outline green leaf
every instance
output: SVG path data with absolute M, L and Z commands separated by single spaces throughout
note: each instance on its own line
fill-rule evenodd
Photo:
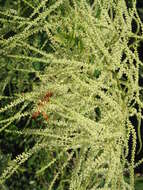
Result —
M 94 70 L 94 75 L 93 73 L 94 77 L 99 78 L 99 77 L 101 73 L 101 71 L 97 69 Z

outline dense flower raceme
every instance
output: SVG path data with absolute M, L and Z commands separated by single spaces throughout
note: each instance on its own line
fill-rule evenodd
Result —
M 142 88 L 139 82 L 140 72 L 143 66 L 138 54 L 138 45 L 142 38 L 142 33 L 143 27 L 136 9 L 136 2 L 131 0 L 131 6 L 128 10 L 125 0 L 117 0 L 113 1 L 105 0 L 94 0 L 93 3 L 85 0 L 76 1 L 52 0 L 49 4 L 48 0 L 44 0 L 34 6 L 30 0 L 28 4 L 33 11 L 30 15 L 29 11 L 27 14 L 9 11 L 0 11 L 0 16 L 3 23 L 3 29 L 0 41 L 1 68 L 6 67 L 6 62 L 9 61 L 11 68 L 8 68 L 8 79 L 4 73 L 3 76 L 8 80 L 3 80 L 2 87 L 4 93 L 8 82 L 10 78 L 14 84 L 14 78 L 13 73 L 16 73 L 25 85 L 14 88 L 11 99 L 0 108 L 0 114 L 6 115 L 1 121 L 0 122 L 1 127 L 0 132 L 23 135 L 25 136 L 32 135 L 36 142 L 32 148 L 13 159 L 4 170 L 0 177 L 0 183 L 2 184 L 28 159 L 35 153 L 42 149 L 46 150 L 50 153 L 57 153 L 55 158 L 51 159 L 47 164 L 40 169 L 37 173 L 43 173 L 48 169 L 59 163 L 59 169 L 55 171 L 47 188 L 50 190 L 55 188 L 68 189 L 73 190 L 88 189 L 92 190 L 96 189 L 109 190 L 121 189 L 125 190 L 134 188 L 134 169 L 139 163 L 135 163 L 136 141 L 136 133 L 134 127 L 130 121 L 130 117 L 136 117 L 138 122 L 138 138 L 140 143 L 139 152 L 142 147 L 140 134 L 141 118 L 142 120 L 141 111 L 143 107 L 142 92 Z M 15 122 L 25 118 L 30 121 L 32 117 L 35 121 L 41 113 L 45 127 L 41 129 L 31 129 L 29 125 L 23 129 L 13 130 L 9 127 Z M 13 27 L 13 34 L 8 38 L 4 31 L 5 26 Z M 132 139 L 131 158 L 127 160 L 129 153 L 128 143 L 130 138 Z M 132 28 L 133 20 L 137 25 L 137 30 L 133 33 Z M 18 88 L 26 91 L 23 95 L 17 92 Z M 7 97 L 2 94 L 0 99 L 5 100 Z M 34 76 L 30 81 L 29 76 Z M 126 180 L 126 176 L 129 176 L 129 180 Z M 9 111 L 12 111 L 7 115 L 5 114 Z M 29 88 L 27 83 L 30 83 Z

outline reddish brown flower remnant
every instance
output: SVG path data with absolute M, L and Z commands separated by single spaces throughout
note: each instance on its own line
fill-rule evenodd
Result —
M 50 97 L 54 95 L 53 94 L 52 92 L 47 92 L 43 98 L 42 98 L 38 104 L 38 108 L 43 107 L 45 103 L 49 102 Z M 34 112 L 32 115 L 32 119 L 36 119 L 41 113 L 43 117 L 47 122 L 48 120 L 48 116 L 45 112 L 41 111 L 43 112 L 39 111 L 36 111 L 38 112 Z

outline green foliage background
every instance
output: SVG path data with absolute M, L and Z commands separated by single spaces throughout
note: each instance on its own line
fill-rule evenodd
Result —
M 64 190 L 68 189 L 72 190 L 101 189 L 134 189 L 134 168 L 141 164 L 142 160 L 138 163 L 135 163 L 135 153 L 141 151 L 142 147 L 142 141 L 140 132 L 143 104 L 142 94 L 143 90 L 139 82 L 142 72 L 143 64 L 138 55 L 138 48 L 140 43 L 143 39 L 142 33 L 143 25 L 139 17 L 136 7 L 136 1 L 129 1 L 128 9 L 125 0 L 96 0 L 92 1 L 80 0 L 49 0 L 21 0 L 7 0 L 5 1 L 0 1 L 0 90 L 0 145 L 1 149 L 0 166 L 0 179 L 1 189 L 31 189 L 42 190 L 53 189 Z M 53 97 L 51 97 L 49 103 L 45 102 L 40 112 L 44 111 L 49 117 L 49 122 L 45 121 L 41 113 L 36 120 L 32 119 L 32 114 L 39 109 L 37 105 L 39 101 L 48 91 L 53 92 Z M 132 116 L 136 117 L 138 122 L 137 133 L 140 147 L 137 149 L 136 132 L 133 125 L 130 120 Z M 128 140 L 132 138 L 131 154 L 131 158 L 127 160 L 129 153 Z M 132 22 L 137 24 L 134 32 L 132 28 Z

